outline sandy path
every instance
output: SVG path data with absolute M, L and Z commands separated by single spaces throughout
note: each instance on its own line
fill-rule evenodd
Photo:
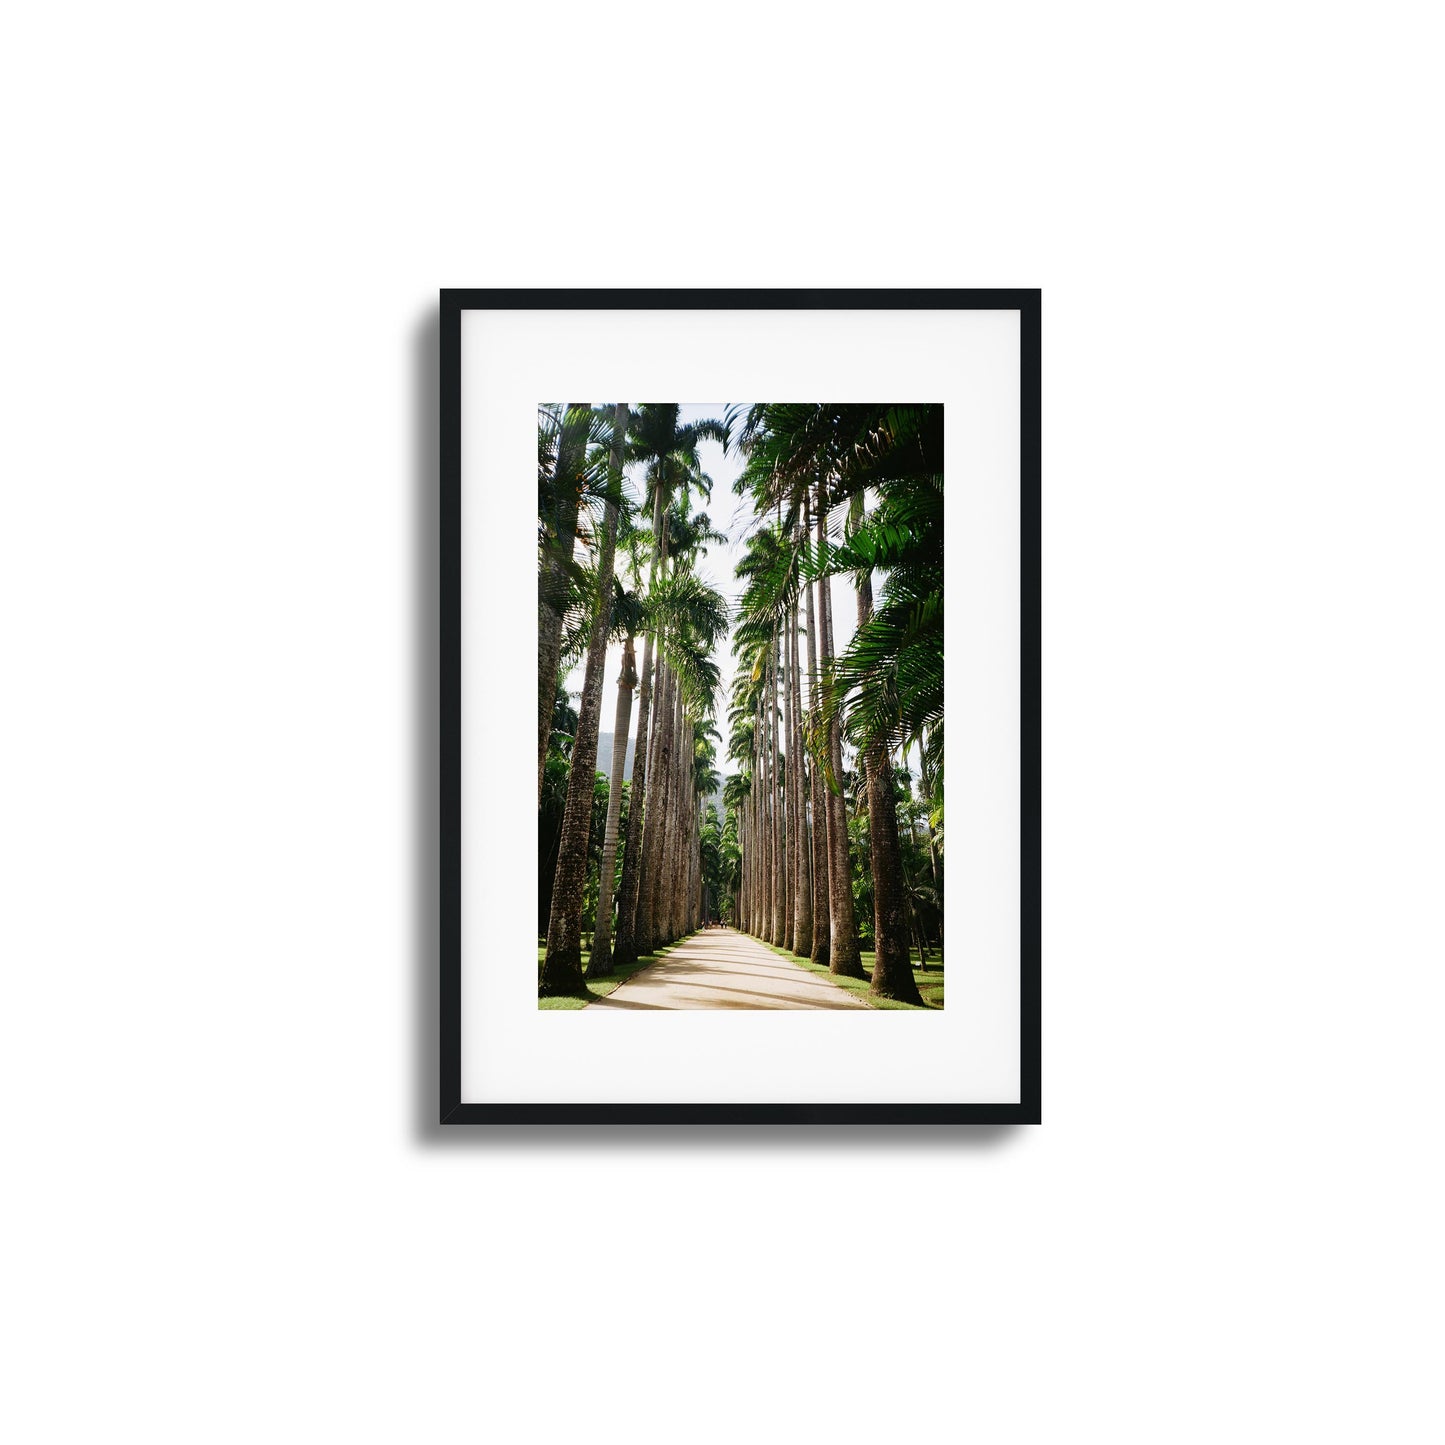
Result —
M 591 1009 L 865 1009 L 869 1007 L 839 986 L 773 952 L 750 937 L 730 929 L 705 929 L 688 939 L 660 960 L 637 974 L 608 995 L 587 1005 Z

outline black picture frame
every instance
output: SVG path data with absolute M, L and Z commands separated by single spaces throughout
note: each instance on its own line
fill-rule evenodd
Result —
M 1037 1124 L 1041 1122 L 1040 679 L 1041 656 L 1040 577 L 1041 290 L 1035 289 L 656 289 L 443 289 L 440 293 L 440 995 L 440 1123 L 448 1125 L 702 1124 L 953 1125 Z M 464 311 L 505 309 L 1010 310 L 1020 314 L 1021 659 L 1020 818 L 1020 1097 L 1017 1103 L 817 1104 L 783 1103 L 489 1104 L 461 1099 L 461 570 L 461 330 Z

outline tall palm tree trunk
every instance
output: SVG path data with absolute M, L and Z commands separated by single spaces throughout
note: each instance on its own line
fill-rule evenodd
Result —
M 541 994 L 571 993 L 581 989 L 581 926 L 585 900 L 588 850 L 595 783 L 595 768 L 608 635 L 610 629 L 618 508 L 616 494 L 620 493 L 627 406 L 618 402 L 615 415 L 609 491 L 598 568 L 598 597 L 590 635 L 577 730 L 574 741 L 560 848 L 554 882 L 546 953 L 539 983 Z
M 649 793 L 646 812 L 643 820 L 636 915 L 634 923 L 636 948 L 640 957 L 652 950 L 653 901 L 651 895 L 655 882 L 657 845 L 664 822 L 666 779 L 662 766 L 662 733 L 667 724 L 670 695 L 669 671 L 660 659 L 657 665 L 657 694 L 649 750 Z
M 759 776 L 764 785 L 757 801 L 757 860 L 763 871 L 762 884 L 762 912 L 757 920 L 757 937 L 765 939 L 773 920 L 773 812 L 772 803 L 773 781 L 768 762 L 772 756 L 767 745 L 767 706 L 761 693 L 757 702 L 757 735 L 764 741 L 759 756 Z
M 823 772 L 814 758 L 810 770 L 810 796 L 812 823 L 813 925 L 811 962 L 827 969 L 831 960 L 827 812 L 825 799 Z M 806 586 L 807 655 L 809 686 L 809 716 L 815 717 L 820 704 L 819 678 L 816 643 L 817 627 L 813 584 Z M 803 530 L 806 538 L 808 529 L 808 510 L 805 496 Z
M 744 799 L 738 818 L 738 853 L 731 923 L 740 930 L 746 932 L 748 923 L 749 876 L 749 844 L 747 839 L 748 817 L 748 804 Z
M 835 715 L 828 729 L 828 748 L 830 768 L 838 791 L 828 788 L 825 799 L 829 817 L 829 896 L 831 931 L 830 972 L 838 976 L 866 977 L 859 950 L 849 857 L 846 809 L 842 795 L 842 767 L 840 726 Z M 833 654 L 831 580 L 824 578 L 820 594 L 820 665 L 826 675 Z M 820 482 L 817 530 L 820 553 L 826 541 L 826 507 Z
M 699 855 L 700 836 L 698 799 L 695 794 L 688 821 L 688 857 L 687 882 L 682 901 L 683 911 L 681 928 L 684 935 L 693 932 L 697 926 L 694 921 L 699 907 L 698 890 L 700 881 L 701 861 Z
M 771 786 L 774 890 L 773 911 L 769 941 L 780 947 L 787 946 L 786 909 L 786 863 L 783 808 L 783 795 L 781 787 L 777 656 L 780 640 L 775 629 L 770 649 L 769 670 L 769 698 L 772 762 Z
M 538 731 L 537 800 L 540 808 L 546 758 L 551 735 L 551 720 L 556 697 L 563 621 L 568 591 L 568 569 L 573 553 L 580 493 L 579 475 L 586 458 L 586 422 L 572 423 L 567 419 L 586 404 L 568 403 L 559 437 L 553 489 L 554 509 L 551 538 L 543 554 L 539 574 L 538 619 Z
M 596 923 L 593 946 L 587 969 L 588 977 L 599 977 L 612 973 L 612 919 L 615 885 L 616 859 L 627 747 L 634 689 L 637 683 L 634 638 L 630 635 L 625 639 L 614 721 L 609 802 L 600 873 Z
M 685 934 L 693 932 L 700 926 L 702 913 L 705 907 L 704 895 L 706 884 L 701 853 L 702 827 L 700 800 L 695 796 L 689 822 L 690 840 L 690 865 L 692 884 L 686 895 L 686 911 L 683 922 L 683 930 Z
M 660 944 L 672 943 L 678 935 L 677 908 L 679 900 L 679 887 L 686 869 L 683 847 L 684 814 L 683 807 L 684 789 L 683 748 L 685 713 L 679 706 L 674 723 L 672 745 L 673 767 L 667 828 L 663 841 L 663 859 L 659 878 L 658 939 Z
M 684 837 L 685 865 L 679 881 L 677 922 L 678 936 L 683 938 L 693 930 L 692 918 L 695 911 L 698 875 L 697 836 L 697 796 L 694 791 L 689 807 L 684 812 Z
M 766 801 L 762 790 L 765 785 L 765 773 L 755 747 L 754 760 L 754 794 L 750 806 L 750 843 L 752 883 L 751 887 L 750 930 L 754 937 L 761 937 L 763 911 L 766 897 L 765 860 L 761 822 L 761 813 Z
M 629 805 L 629 818 L 624 847 L 622 876 L 619 886 L 616 931 L 613 959 L 614 967 L 630 967 L 637 959 L 635 919 L 639 890 L 643 826 L 646 803 L 648 737 L 653 676 L 653 638 L 650 632 L 645 636 L 642 676 L 639 692 L 639 705 Z
M 771 872 L 768 855 L 768 818 L 766 728 L 760 725 L 758 733 L 763 745 L 757 755 L 755 781 L 756 792 L 754 821 L 755 843 L 756 910 L 754 924 L 754 936 L 763 939 L 771 912 L 770 892 Z
M 916 827 L 911 809 L 916 800 L 912 777 L 907 762 L 906 747 L 899 746 L 895 782 L 899 774 L 903 776 L 905 793 L 910 809 L 907 829 L 909 846 L 902 854 L 902 861 L 909 930 L 919 952 L 921 966 L 926 968 L 928 964 L 927 940 L 914 898 L 914 889 L 917 882 L 916 860 L 912 857 L 916 839 Z
M 671 907 L 669 933 L 674 940 L 685 933 L 686 905 L 690 890 L 692 859 L 690 847 L 692 839 L 691 824 L 695 809 L 693 732 L 691 720 L 684 714 L 680 714 L 677 760 L 678 787 L 675 806 L 677 849 L 677 864 L 670 888 Z
M 694 827 L 696 868 L 695 884 L 692 895 L 693 912 L 691 932 L 710 921 L 714 909 L 720 910 L 721 880 L 721 841 L 719 837 L 718 872 L 715 895 L 711 909 L 708 902 L 709 884 L 701 852 L 707 810 L 711 810 L 713 802 L 709 799 L 699 801 Z
M 745 798 L 742 803 L 738 824 L 738 874 L 735 901 L 735 925 L 742 931 L 749 932 L 751 846 L 750 837 L 750 802 Z
M 643 924 L 644 904 L 652 871 L 651 853 L 661 824 L 665 781 L 660 769 L 661 755 L 660 735 L 668 697 L 668 686 L 665 666 L 659 657 L 656 665 L 654 707 L 648 746 L 647 799 L 640 831 L 640 851 L 638 861 L 638 890 L 633 927 L 638 956 L 645 955 L 651 947 L 651 939 Z
M 685 707 L 680 697 L 674 724 L 672 744 L 672 783 L 669 801 L 668 830 L 664 838 L 664 857 L 659 882 L 659 933 L 663 942 L 670 942 L 677 937 L 677 909 L 680 888 L 686 868 L 684 832 L 686 821 L 685 799 L 691 794 L 689 771 L 684 765 L 685 742 L 691 737 L 691 727 L 686 718 Z
M 630 967 L 638 958 L 635 920 L 640 891 L 643 835 L 647 803 L 648 764 L 647 760 L 653 681 L 654 628 L 650 627 L 645 637 L 637 730 L 630 799 L 629 820 L 619 897 L 614 964 L 618 967 Z M 656 579 L 658 568 L 666 555 L 666 537 L 662 523 L 664 508 L 663 488 L 659 484 L 654 493 L 653 532 L 656 543 L 649 571 L 649 594 Z
M 866 770 L 870 843 L 874 898 L 875 965 L 870 986 L 873 995 L 922 1006 L 922 1001 L 911 966 L 909 935 L 909 911 L 898 832 L 893 768 L 886 744 L 879 743 L 868 749 Z M 873 613 L 871 577 L 860 572 L 857 584 L 857 617 L 860 628 Z
M 802 695 L 800 677 L 798 635 L 798 610 L 795 602 L 790 612 L 789 635 L 790 716 L 789 721 L 792 784 L 790 794 L 794 824 L 795 887 L 794 892 L 793 951 L 803 957 L 811 957 L 813 937 L 810 846 L 806 814 L 805 751 L 802 742 Z
M 738 859 L 736 885 L 734 892 L 734 925 L 743 931 L 747 931 L 749 843 L 747 834 L 748 822 L 748 804 L 745 798 L 740 805 L 738 813 Z
M 678 872 L 682 864 L 679 831 L 679 809 L 681 785 L 681 750 L 683 710 L 680 684 L 678 706 L 674 712 L 672 725 L 667 816 L 663 835 L 655 901 L 655 915 L 656 943 L 661 946 L 673 941 L 673 907 Z
M 932 806 L 933 792 L 933 782 L 924 745 L 920 739 L 919 748 L 920 770 L 923 792 L 923 801 L 928 832 L 930 864 L 932 883 L 938 902 L 938 946 L 941 954 L 943 947 L 943 935 L 944 919 L 942 906 L 943 890 Z M 928 735 L 931 740 L 933 734 L 931 729 Z
M 796 823 L 793 805 L 796 765 L 791 708 L 791 669 L 785 630 L 779 633 L 780 668 L 784 702 L 779 710 L 784 745 L 782 814 L 783 818 L 784 866 L 784 910 L 782 946 L 792 951 L 794 941 L 796 893 Z
M 756 795 L 753 802 L 752 833 L 754 890 L 754 902 L 752 924 L 752 934 L 759 939 L 763 936 L 767 904 L 767 883 L 768 877 L 763 826 L 766 804 L 766 770 L 758 759 L 754 785 Z
M 668 941 L 671 887 L 676 866 L 676 827 L 678 740 L 678 706 L 674 705 L 669 711 L 668 765 L 664 796 L 664 808 L 654 868 L 652 897 L 653 929 L 653 948 L 664 946 Z M 672 672 L 669 684 L 676 702 L 680 704 L 679 679 Z
M 736 924 L 741 931 L 751 933 L 752 860 L 753 848 L 751 829 L 751 798 L 745 798 L 742 805 L 742 815 L 739 822 L 739 848 L 740 856 L 739 879 L 736 903 Z
M 676 689 L 672 669 L 662 666 L 662 695 L 655 727 L 656 752 L 652 763 L 655 779 L 655 799 L 649 798 L 643 843 L 644 851 L 638 901 L 636 928 L 637 946 L 640 954 L 652 952 L 656 945 L 656 896 L 665 838 L 671 787 L 672 711 Z
M 769 712 L 764 694 L 760 697 L 761 735 L 763 740 L 762 771 L 764 790 L 761 801 L 760 818 L 764 897 L 764 909 L 760 924 L 759 938 L 769 940 L 772 928 L 776 877 L 773 852 L 773 807 L 776 783 L 769 726 Z M 766 686 L 766 668 L 763 682 Z
M 782 729 L 777 738 L 777 753 L 782 761 L 783 796 L 781 802 L 783 826 L 783 948 L 793 948 L 793 892 L 798 884 L 795 851 L 798 846 L 798 826 L 793 818 L 793 720 L 788 716 L 792 702 L 792 667 L 788 659 L 788 636 L 781 631 L 777 636 L 777 680 L 783 685 L 783 700 L 777 707 L 777 721 Z

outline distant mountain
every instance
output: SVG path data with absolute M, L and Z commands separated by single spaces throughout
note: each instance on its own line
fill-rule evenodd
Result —
M 599 733 L 597 755 L 596 770 L 611 780 L 613 734 L 609 732 Z M 635 734 L 629 733 L 628 743 L 623 772 L 624 781 L 631 781 L 636 740 Z

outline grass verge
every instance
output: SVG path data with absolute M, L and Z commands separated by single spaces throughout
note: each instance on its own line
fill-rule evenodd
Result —
M 870 1006 L 879 1009 L 907 1010 L 918 1011 L 919 1006 L 895 1000 L 875 997 L 871 992 L 871 976 L 875 958 L 874 951 L 863 951 L 860 956 L 868 978 L 857 979 L 832 974 L 828 969 L 814 965 L 810 960 L 778 946 L 764 944 L 772 951 L 807 970 L 824 978 L 858 997 Z M 937 960 L 926 971 L 914 964 L 913 973 L 926 1009 L 944 1009 L 944 976 L 942 960 Z
M 676 948 L 685 939 L 680 939 L 674 943 L 642 957 L 630 967 L 617 968 L 607 977 L 585 979 L 585 994 L 538 997 L 538 1010 L 576 1010 L 584 1008 L 595 999 L 607 996 L 629 978 Z M 547 951 L 544 944 L 537 949 L 537 962 L 539 973 Z M 590 950 L 582 949 L 583 972 L 590 961 Z

